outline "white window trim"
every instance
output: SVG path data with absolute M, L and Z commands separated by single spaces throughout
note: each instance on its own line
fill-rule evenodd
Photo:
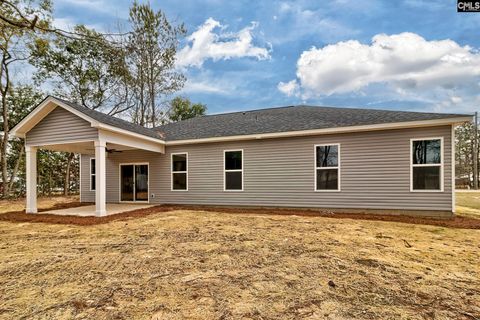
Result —
M 230 150 L 223 150 L 223 176 L 224 184 L 223 182 L 224 188 L 224 192 L 243 192 L 244 190 L 244 150 L 242 149 L 232 149 Z M 225 168 L 225 154 L 228 152 L 241 152 L 242 156 L 242 169 L 237 169 L 231 170 L 233 169 L 227 170 Z M 226 189 L 226 173 L 229 172 L 241 172 L 242 174 L 242 188 L 240 189 Z
M 180 192 L 184 192 L 188 191 L 189 184 L 188 179 L 189 162 L 188 159 L 188 152 L 178 152 L 176 153 L 171 153 L 171 159 L 170 166 L 171 176 L 170 174 L 171 180 L 171 191 L 175 191 L 175 192 L 179 191 Z M 186 166 L 187 170 L 185 171 L 173 171 L 173 156 L 176 155 L 186 155 Z M 173 186 L 173 174 L 176 173 L 185 173 L 186 175 L 186 189 L 174 189 Z
M 341 147 L 340 143 L 324 143 L 322 144 L 318 144 L 314 145 L 314 191 L 317 192 L 340 192 L 341 190 Z M 323 168 L 321 167 L 317 167 L 317 147 L 324 147 L 327 146 L 337 146 L 338 150 L 338 162 L 336 167 L 327 167 Z M 317 189 L 317 170 L 326 170 L 328 169 L 337 169 L 338 171 L 338 188 L 336 189 Z
M 92 176 L 96 178 L 96 172 L 92 173 L 92 160 L 95 161 L 95 158 L 89 158 L 89 190 L 93 192 L 97 190 L 96 189 L 92 189 Z M 96 166 L 96 163 L 95 164 Z
M 444 192 L 444 137 L 427 137 L 425 138 L 414 138 L 410 139 L 410 151 L 409 155 L 410 161 L 410 192 L 419 193 L 432 193 Z M 426 140 L 440 140 L 441 143 L 440 148 L 440 164 L 413 164 L 413 141 L 424 141 Z M 431 190 L 413 189 L 413 167 L 432 167 L 436 166 L 440 167 L 440 189 L 436 190 Z
M 150 168 L 149 162 L 131 162 L 127 163 L 119 163 L 118 168 L 118 197 L 119 203 L 150 203 Z M 144 201 L 145 200 L 136 200 L 135 191 L 135 183 L 134 186 L 134 190 L 133 192 L 134 200 L 131 201 L 121 200 L 121 166 L 125 166 L 123 165 L 147 165 L 148 169 L 148 174 L 147 176 L 148 182 L 147 184 L 148 200 Z
M 82 154 L 79 154 L 79 198 L 81 203 L 82 201 L 82 178 L 83 180 L 82 173 L 82 164 L 83 166 Z
M 455 143 L 456 139 L 455 134 L 455 126 L 456 125 L 452 124 L 451 129 L 451 180 L 452 203 L 452 213 L 456 213 L 456 183 L 455 178 L 456 174 L 455 169 L 456 171 L 456 161 L 455 154 L 456 148 Z

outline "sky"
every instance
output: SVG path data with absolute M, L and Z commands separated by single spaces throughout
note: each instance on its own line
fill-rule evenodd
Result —
M 209 114 L 302 104 L 344 107 L 357 107 L 396 110 L 470 113 L 480 108 L 480 13 L 456 13 L 456 0 L 388 0 L 246 1 L 241 0 L 231 1 L 209 0 L 202 1 L 154 0 L 149 2 L 155 10 L 162 9 L 172 23 L 184 23 L 188 31 L 186 37 L 180 41 L 177 57 L 177 67 L 188 77 L 185 86 L 178 94 L 207 105 Z M 76 24 L 84 24 L 99 31 L 114 31 L 117 25 L 127 23 L 130 0 L 54 0 L 54 24 L 67 30 Z

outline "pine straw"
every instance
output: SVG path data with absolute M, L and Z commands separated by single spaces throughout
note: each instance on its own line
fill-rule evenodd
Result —
M 480 231 L 411 224 L 292 215 L 239 214 L 197 210 L 174 210 L 163 212 L 88 226 L 19 222 L 0 222 L 1 243 L 0 250 L 0 318 L 14 319 L 240 319 L 354 319 L 480 319 L 480 272 L 478 252 L 480 248 Z
M 147 208 L 134 210 L 104 217 L 67 216 L 51 214 L 41 214 L 42 211 L 47 211 L 52 210 L 47 208 L 41 209 L 39 214 L 27 214 L 23 211 L 14 211 L 0 214 L 0 221 L 42 223 L 76 225 L 86 226 L 109 223 L 115 221 L 121 221 L 148 216 L 154 214 L 178 210 L 186 210 L 212 212 L 253 214 L 278 215 L 294 215 L 310 217 L 325 217 L 343 219 L 352 219 L 382 221 L 400 222 L 412 224 L 417 224 L 466 229 L 480 229 L 480 219 L 472 216 L 456 216 L 447 219 L 443 218 L 416 217 L 397 215 L 361 214 L 335 213 L 320 210 L 275 208 L 219 207 L 176 205 L 161 205 Z M 66 208 L 90 204 L 70 202 L 71 203 L 58 204 L 54 209 Z

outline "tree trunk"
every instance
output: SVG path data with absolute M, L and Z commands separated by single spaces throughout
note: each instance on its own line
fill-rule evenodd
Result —
M 68 156 L 67 161 L 65 173 L 64 182 L 64 195 L 68 197 L 70 185 L 70 174 L 71 164 L 74 157 L 74 153 L 70 153 Z
M 23 146 L 22 146 L 19 153 L 18 158 L 17 158 L 12 172 L 10 178 L 9 186 L 9 190 L 12 190 L 19 168 L 20 163 L 23 157 L 24 153 L 25 150 Z
M 10 83 L 8 66 L 9 54 L 4 49 L 2 56 L 0 75 L 0 91 L 2 102 L 3 131 L 2 147 L 1 152 L 2 179 L 2 183 L 3 197 L 6 198 L 9 196 L 8 173 L 7 162 L 7 156 L 9 133 L 9 112 L 7 102 L 7 97 L 9 89 Z M 3 84 L 2 79 L 5 79 Z

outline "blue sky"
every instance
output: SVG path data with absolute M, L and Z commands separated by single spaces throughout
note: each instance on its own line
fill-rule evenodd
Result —
M 188 30 L 187 38 L 181 41 L 179 56 L 179 66 L 187 76 L 188 82 L 180 94 L 188 97 L 193 101 L 207 104 L 209 113 L 215 113 L 298 104 L 324 105 L 344 107 L 353 106 L 372 108 L 446 112 L 473 112 L 480 104 L 480 39 L 478 31 L 480 26 L 480 13 L 456 13 L 456 0 L 394 0 L 266 1 L 182 1 L 164 0 L 150 2 L 154 8 L 163 10 L 171 21 L 184 22 Z M 54 0 L 54 15 L 57 25 L 66 28 L 79 22 L 103 31 L 114 31 L 118 21 L 126 21 L 131 1 L 83 0 Z

